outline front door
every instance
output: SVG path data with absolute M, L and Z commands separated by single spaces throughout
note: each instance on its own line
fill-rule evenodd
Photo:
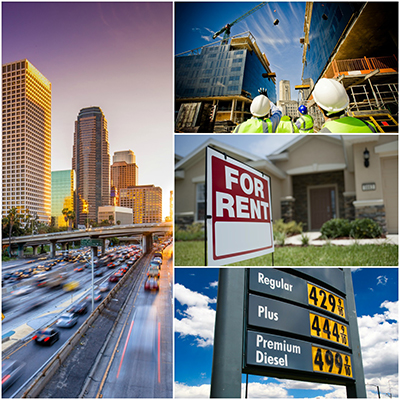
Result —
M 320 229 L 325 222 L 333 218 L 336 218 L 336 187 L 322 187 L 320 188 L 313 188 L 309 190 L 310 200 L 310 220 L 311 230 L 316 230 Z

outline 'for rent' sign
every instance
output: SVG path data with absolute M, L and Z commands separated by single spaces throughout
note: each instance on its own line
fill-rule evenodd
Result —
M 270 181 L 269 177 L 254 169 L 211 148 L 207 148 L 207 205 L 208 265 L 223 265 L 252 258 L 269 253 L 274 252 L 273 239 Z

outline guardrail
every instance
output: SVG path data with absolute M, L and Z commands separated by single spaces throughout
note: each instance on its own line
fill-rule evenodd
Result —
M 117 293 L 121 287 L 127 280 L 136 268 L 137 264 L 144 258 L 142 256 L 127 272 L 108 294 L 105 298 L 93 311 L 82 325 L 75 333 L 59 350 L 56 355 L 51 358 L 30 380 L 30 381 L 34 380 L 30 386 L 25 390 L 21 398 L 33 398 L 37 397 L 72 351 L 76 345 L 80 342 L 81 338 Z M 141 275 L 139 273 L 138 278 L 134 283 L 136 284 Z M 118 320 L 120 313 L 119 313 L 116 319 L 116 322 Z M 125 306 L 122 306 L 120 312 L 123 308 Z M 21 387 L 18 391 L 22 391 Z M 25 387 L 28 384 L 24 384 Z

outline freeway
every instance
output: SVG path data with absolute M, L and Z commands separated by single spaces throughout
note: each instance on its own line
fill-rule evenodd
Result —
M 6 318 L 3 322 L 3 333 L 13 330 L 17 331 L 16 335 L 11 336 L 11 340 L 3 345 L 3 360 L 15 360 L 25 362 L 29 360 L 24 367 L 22 373 L 10 388 L 3 391 L 3 398 L 16 397 L 21 395 L 25 389 L 21 390 L 25 385 L 57 352 L 72 336 L 86 319 L 88 314 L 80 317 L 77 325 L 70 329 L 58 329 L 60 333 L 60 338 L 56 343 L 49 347 L 38 346 L 31 338 L 38 328 L 54 324 L 58 316 L 79 299 L 85 296 L 91 286 L 91 269 L 84 269 L 81 273 L 73 270 L 78 263 L 69 266 L 73 279 L 80 281 L 80 290 L 72 294 L 64 292 L 60 289 L 41 288 L 31 292 L 27 292 L 13 298 L 13 307 L 6 314 Z M 147 267 L 150 256 L 146 256 L 135 263 L 133 273 L 138 275 L 140 283 L 146 275 Z M 170 302 L 168 314 L 169 324 L 171 328 L 170 338 L 163 336 L 163 340 L 170 341 L 166 345 L 172 347 L 172 305 Z M 20 344 L 5 348 L 18 333 L 23 337 L 28 335 Z M 108 270 L 102 278 L 97 278 L 95 283 L 99 284 L 107 279 L 116 270 Z M 23 267 L 18 261 L 17 265 L 9 266 L 11 270 Z M 171 260 L 168 261 L 169 272 L 172 276 Z M 34 303 L 39 299 L 39 304 L 33 308 L 28 307 Z M 171 388 L 172 395 L 172 372 L 168 384 Z M 172 299 L 172 289 L 169 281 L 169 295 Z M 138 290 L 133 288 L 133 293 Z M 115 285 L 113 283 L 110 289 Z
M 104 352 L 104 356 L 100 359 L 94 371 L 87 387 L 84 397 L 109 398 L 171 398 L 173 393 L 172 382 L 172 279 L 173 272 L 172 261 L 172 245 L 164 250 L 164 254 L 160 277 L 160 291 L 145 291 L 143 279 L 138 290 L 134 292 L 128 302 L 117 329 Z

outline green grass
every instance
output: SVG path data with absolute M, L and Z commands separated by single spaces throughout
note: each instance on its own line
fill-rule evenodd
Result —
M 356 245 L 344 246 L 326 245 L 319 247 L 315 246 L 301 247 L 287 246 L 275 248 L 274 257 L 274 265 L 277 266 L 398 266 L 398 246 L 389 244 L 375 245 L 370 244 L 364 245 Z M 195 241 L 185 242 L 175 242 L 175 266 L 204 266 L 204 241 Z M 232 266 L 272 266 L 272 254 L 263 256 L 232 264 Z

